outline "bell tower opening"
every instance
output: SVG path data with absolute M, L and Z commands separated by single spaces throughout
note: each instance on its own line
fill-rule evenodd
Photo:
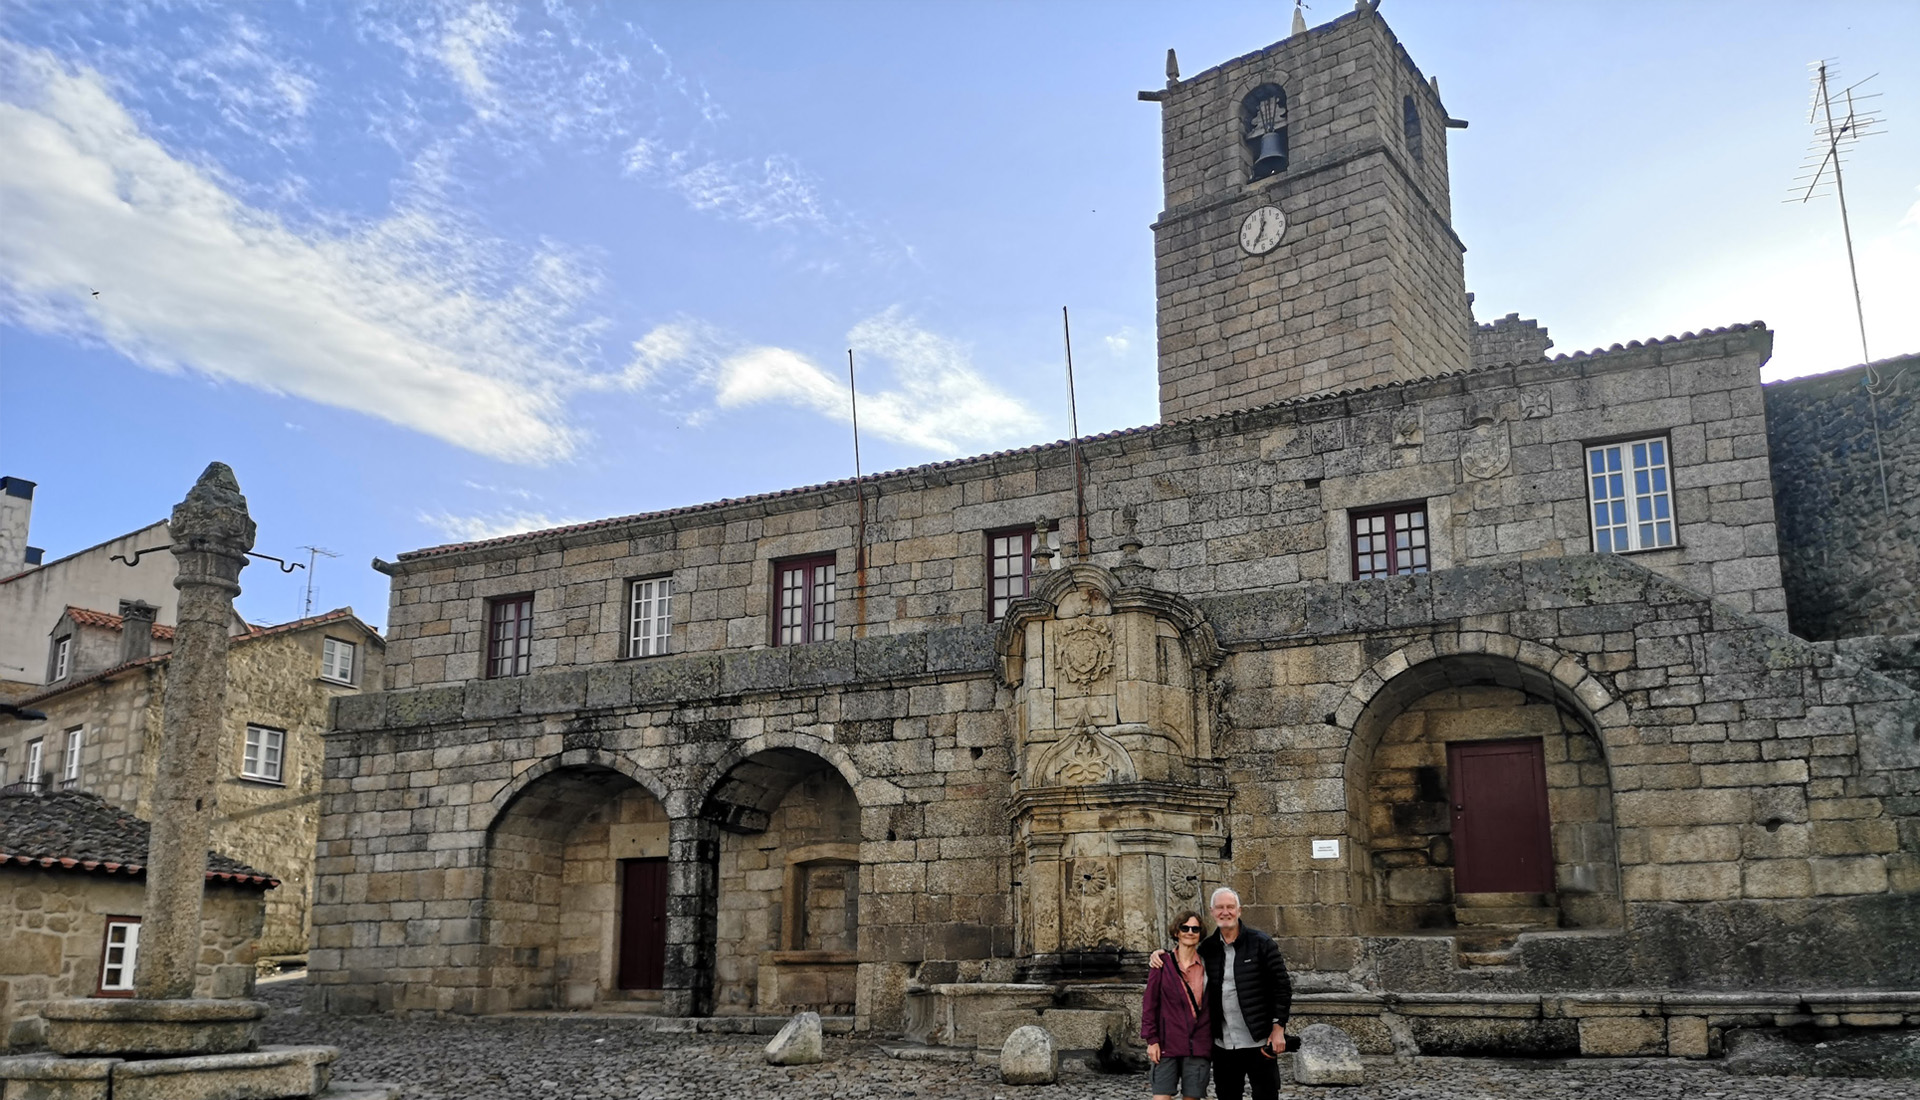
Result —
M 1304 396 L 1465 370 L 1472 365 L 1461 243 L 1451 225 L 1445 134 L 1465 124 L 1449 118 L 1435 84 L 1424 77 L 1370 3 L 1339 18 L 1184 80 L 1170 67 L 1166 89 L 1141 94 L 1162 107 L 1165 207 L 1156 225 L 1160 407 L 1162 421 L 1226 412 Z

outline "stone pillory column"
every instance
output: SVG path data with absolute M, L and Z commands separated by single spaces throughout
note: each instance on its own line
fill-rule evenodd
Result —
M 231 468 L 217 462 L 211 464 L 171 515 L 172 552 L 179 566 L 174 584 L 179 592 L 175 647 L 169 662 L 161 747 L 155 786 L 145 902 L 135 980 L 136 997 L 147 999 L 191 999 L 201 940 L 201 917 L 212 820 L 215 812 L 218 749 L 227 724 L 228 634 L 238 582 L 257 531 Z

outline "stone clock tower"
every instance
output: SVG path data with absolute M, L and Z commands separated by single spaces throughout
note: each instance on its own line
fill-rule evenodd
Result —
M 1160 408 L 1163 421 L 1234 410 L 1301 396 L 1415 378 L 1470 367 L 1470 319 L 1461 260 L 1464 247 L 1451 227 L 1446 135 L 1450 122 L 1440 98 L 1375 11 L 1365 0 L 1350 14 L 1182 81 L 1170 55 L 1167 89 L 1141 95 L 1162 105 L 1165 209 L 1153 227 L 1156 239 Z

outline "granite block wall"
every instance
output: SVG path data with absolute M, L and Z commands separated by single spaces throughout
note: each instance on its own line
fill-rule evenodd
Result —
M 1866 366 L 1775 382 L 1764 387 L 1769 449 L 1779 522 L 1781 562 L 1789 620 L 1795 633 L 1817 640 L 1920 633 L 1920 354 L 1875 363 L 1878 394 L 1869 395 Z
M 50 1000 L 93 996 L 99 985 L 106 919 L 111 916 L 139 916 L 145 901 L 143 878 L 9 865 L 0 868 L 0 1051 L 20 1051 L 43 1046 L 45 1022 L 39 1016 L 40 1007 Z M 255 941 L 263 926 L 263 896 L 268 890 L 210 883 L 205 893 L 200 958 L 196 973 L 196 997 L 250 997 L 254 987 Z
M 1349 511 L 1413 500 L 1428 506 L 1434 569 L 1588 553 L 1592 545 L 1583 448 L 1592 441 L 1664 435 L 1670 443 L 1678 544 L 1633 555 L 1635 560 L 1727 605 L 1784 626 L 1759 368 L 1772 348 L 1765 329 L 1742 328 L 1345 395 L 1331 395 L 1213 418 L 1116 433 L 1084 443 L 1093 562 L 1117 565 L 1121 537 L 1131 531 L 1162 589 L 1190 597 L 1350 578 Z M 402 688 L 465 683 L 480 676 L 488 598 L 534 592 L 533 668 L 584 668 L 622 661 L 629 579 L 672 574 L 675 652 L 708 653 L 766 647 L 772 639 L 772 562 L 799 554 L 834 553 L 839 569 L 839 639 L 988 625 L 986 531 L 1032 524 L 1037 515 L 1060 521 L 1064 543 L 1076 541 L 1069 448 L 1053 445 L 874 477 L 866 485 L 869 553 L 864 592 L 853 583 L 853 492 L 845 485 L 501 540 L 455 551 L 408 554 L 391 566 L 387 683 Z M 769 651 L 771 661 L 815 659 Z

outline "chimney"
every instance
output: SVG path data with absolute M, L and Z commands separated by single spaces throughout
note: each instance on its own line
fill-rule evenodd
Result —
M 120 660 L 122 664 L 149 657 L 152 652 L 152 631 L 158 608 L 143 601 L 131 601 L 121 600 L 119 606 L 119 613 L 123 620 Z
M 0 577 L 10 576 L 40 562 L 40 553 L 27 545 L 33 494 L 36 483 L 15 477 L 0 477 Z

